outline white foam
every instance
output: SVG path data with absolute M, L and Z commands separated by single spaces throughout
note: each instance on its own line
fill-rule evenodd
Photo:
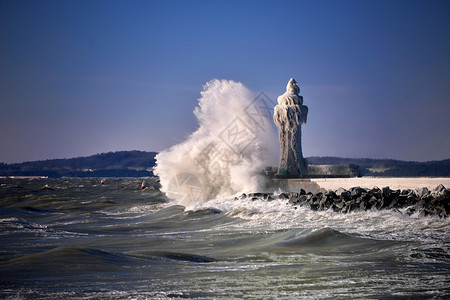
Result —
M 415 215 L 410 216 L 401 211 L 391 210 L 356 211 L 346 214 L 330 210 L 324 211 L 314 211 L 307 207 L 289 205 L 287 200 L 280 200 L 266 201 L 262 199 L 252 200 L 248 198 L 237 200 L 233 198 L 226 199 L 216 199 L 190 209 L 217 208 L 228 216 L 245 220 L 245 222 L 230 224 L 238 230 L 241 225 L 243 230 L 253 229 L 258 231 L 265 230 L 284 230 L 298 228 L 314 230 L 318 228 L 330 227 L 341 232 L 352 233 L 371 238 L 386 240 L 401 240 L 405 241 L 418 240 L 432 243 L 439 240 L 450 238 L 450 218 L 442 219 L 436 216 L 424 217 L 419 217 Z
M 170 198 L 177 200 L 179 204 L 187 206 L 193 202 L 204 202 L 219 197 L 227 197 L 237 192 L 257 191 L 262 184 L 263 178 L 259 173 L 268 165 L 272 165 L 277 159 L 278 144 L 274 142 L 277 138 L 273 120 L 263 116 L 251 113 L 257 111 L 259 103 L 255 103 L 253 94 L 244 86 L 240 83 L 226 80 L 212 80 L 205 85 L 197 106 L 194 112 L 199 124 L 198 129 L 183 142 L 174 146 L 168 150 L 163 151 L 156 156 L 156 165 L 154 172 L 160 179 L 162 190 Z

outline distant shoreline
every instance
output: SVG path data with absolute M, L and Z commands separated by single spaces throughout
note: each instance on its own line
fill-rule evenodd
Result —
M 48 179 L 48 176 L 0 176 L 0 178 L 19 179 Z
M 47 177 L 51 178 L 72 177 L 153 177 L 153 169 L 156 164 L 156 158 L 157 152 L 135 151 L 124 151 L 103 153 L 85 157 L 81 157 L 66 159 L 58 159 L 10 164 L 0 163 L 0 176 L 7 177 L 11 176 L 18 177 Z M 353 165 L 358 167 L 363 177 L 372 176 L 390 178 L 407 177 L 411 178 L 422 177 L 450 177 L 450 159 L 424 162 L 404 161 L 388 159 L 353 158 L 329 157 L 305 157 L 309 165 Z

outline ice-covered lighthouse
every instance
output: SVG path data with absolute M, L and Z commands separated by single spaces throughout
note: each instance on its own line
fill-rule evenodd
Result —
M 301 176 L 307 174 L 307 165 L 302 153 L 301 130 L 301 125 L 307 122 L 308 107 L 303 104 L 303 97 L 299 95 L 300 90 L 297 82 L 291 77 L 286 87 L 286 92 L 278 97 L 278 103 L 274 109 L 274 121 L 279 131 L 279 139 L 281 150 L 278 171 L 277 175 Z

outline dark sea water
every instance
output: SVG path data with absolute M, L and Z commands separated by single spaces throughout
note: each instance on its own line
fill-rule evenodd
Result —
M 155 179 L 147 179 L 148 189 L 140 189 L 142 179 L 107 179 L 103 186 L 98 178 L 34 179 L 4 179 L 0 180 L 0 299 L 145 299 L 188 298 L 223 299 L 257 298 L 262 299 L 319 299 L 323 298 L 344 299 L 371 299 L 450 298 L 450 221 L 432 217 L 408 216 L 393 210 L 361 212 L 342 214 L 329 211 L 317 212 L 302 207 L 295 209 L 282 200 L 267 202 L 262 199 L 220 199 L 202 205 L 194 204 L 189 209 L 172 203 L 158 189 Z

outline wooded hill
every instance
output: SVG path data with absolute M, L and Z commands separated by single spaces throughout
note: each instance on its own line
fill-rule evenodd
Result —
M 59 159 L 11 164 L 0 163 L 0 176 L 37 176 L 60 177 L 66 176 L 71 177 L 142 177 L 153 176 L 152 168 L 155 166 L 155 158 L 156 152 L 135 151 L 124 151 L 103 153 L 85 157 L 81 157 L 66 159 Z M 338 165 L 342 164 L 351 165 L 358 165 L 363 176 L 398 177 L 450 177 L 450 159 L 438 161 L 420 162 L 385 159 L 373 159 L 365 158 L 361 159 L 332 157 L 307 157 L 308 164 L 315 165 Z
M 411 161 L 406 161 L 387 159 L 351 158 L 329 157 L 307 157 L 307 163 L 314 165 L 320 164 L 327 165 L 338 165 L 336 164 L 358 165 L 362 175 L 367 176 L 394 177 L 450 177 L 450 159 L 438 161 L 419 162 Z
M 41 161 L 27 162 L 15 164 L 5 164 L 0 163 L 0 176 L 26 176 L 71 177 L 142 177 L 153 176 L 152 168 L 155 166 L 155 158 L 156 152 L 148 152 L 136 151 L 123 151 L 98 154 L 86 157 L 81 157 L 66 159 L 57 159 Z

